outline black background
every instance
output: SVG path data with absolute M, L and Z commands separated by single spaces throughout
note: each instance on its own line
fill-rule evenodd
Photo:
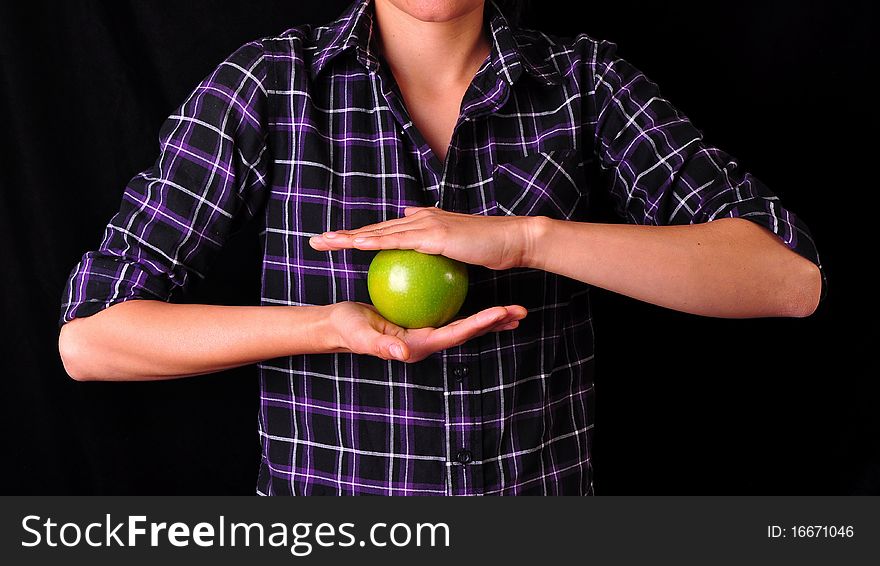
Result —
M 874 286 L 865 266 L 876 263 L 871 239 L 877 198 L 876 92 L 867 85 L 876 68 L 874 7 L 868 1 L 774 1 L 725 3 L 589 2 L 589 16 L 574 18 L 560 1 L 540 0 L 526 14 L 524 25 L 564 36 L 582 32 L 619 43 L 622 55 L 660 84 L 664 94 L 705 132 L 707 140 L 735 155 L 811 226 L 829 277 L 829 297 L 810 320 L 707 320 L 648 306 L 604 292 L 595 293 L 598 365 L 597 389 L 596 486 L 599 494 L 789 494 L 880 493 L 880 375 L 868 341 L 876 336 Z M 257 381 L 254 367 L 164 383 L 76 383 L 66 377 L 57 352 L 58 320 L 63 283 L 83 252 L 96 247 L 130 177 L 149 166 L 156 157 L 158 126 L 196 84 L 241 43 L 301 24 L 330 22 L 345 8 L 346 1 L 300 2 L 292 0 L 84 1 L 57 2 L 3 3 L 0 10 L 0 292 L 5 337 L 0 342 L 2 409 L 0 468 L 3 493 L 254 493 L 257 467 Z M 258 298 L 259 262 L 256 230 L 250 227 L 232 240 L 206 280 L 185 301 L 253 305 Z

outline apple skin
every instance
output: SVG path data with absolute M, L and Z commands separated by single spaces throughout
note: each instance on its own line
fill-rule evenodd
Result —
M 369 265 L 367 281 L 370 299 L 380 314 L 390 322 L 409 329 L 441 326 L 453 319 L 463 305 L 468 289 L 468 270 L 464 263 L 439 255 L 426 254 L 413 250 L 393 250 L 379 251 Z

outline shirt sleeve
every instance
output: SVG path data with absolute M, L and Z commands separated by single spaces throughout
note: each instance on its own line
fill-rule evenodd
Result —
M 822 273 L 822 298 L 826 293 L 826 277 L 813 239 L 806 225 L 780 202 L 779 198 L 760 181 L 741 167 L 731 155 L 704 142 L 702 133 L 661 95 L 657 86 L 631 65 L 617 56 L 615 44 L 605 41 L 591 42 L 588 56 L 592 94 L 586 111 L 595 134 L 595 152 L 618 212 L 631 224 L 676 225 L 708 222 L 721 218 L 744 218 L 769 229 L 789 248 L 816 264 Z
M 63 292 L 60 325 L 78 317 L 90 316 L 114 304 L 135 299 L 170 300 L 172 292 L 203 276 L 210 262 L 230 234 L 257 212 L 266 193 L 267 163 L 267 67 L 261 42 L 252 42 L 238 49 L 202 81 L 161 127 L 159 155 L 153 166 L 135 176 L 126 186 L 118 210 L 107 225 L 99 247 L 84 254 L 72 271 Z

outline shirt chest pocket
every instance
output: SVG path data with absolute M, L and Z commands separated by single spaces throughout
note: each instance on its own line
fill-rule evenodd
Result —
M 575 218 L 583 203 L 582 184 L 579 180 L 581 175 L 579 168 L 580 154 L 576 149 L 561 149 L 545 152 L 538 152 L 516 160 L 498 164 L 494 169 L 490 191 L 495 210 L 486 210 L 491 215 L 543 216 L 568 220 Z

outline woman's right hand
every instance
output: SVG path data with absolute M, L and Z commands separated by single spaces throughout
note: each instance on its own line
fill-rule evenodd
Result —
M 383 318 L 371 304 L 347 301 L 334 304 L 329 315 L 332 337 L 331 352 L 347 352 L 372 355 L 384 359 L 394 359 L 410 363 L 422 360 L 435 352 L 460 345 L 469 340 L 487 333 L 515 329 L 528 312 L 521 306 L 498 306 L 486 309 L 466 318 L 456 320 L 439 328 L 406 329 L 396 325 Z

